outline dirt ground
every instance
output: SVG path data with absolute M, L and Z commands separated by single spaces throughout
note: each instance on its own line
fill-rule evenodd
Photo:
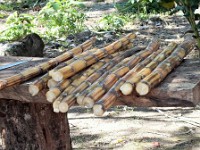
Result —
M 143 108 L 120 106 L 118 107 L 114 107 L 107 111 L 103 117 L 95 117 L 90 109 L 75 107 L 71 108 L 68 114 L 73 148 L 76 149 L 94 150 L 99 149 L 106 150 L 104 149 L 129 150 L 200 150 L 200 107 L 198 106 L 194 108 Z M 157 17 L 162 20 L 150 20 L 144 21 L 134 20 L 123 28 L 128 32 L 134 32 L 138 35 L 134 43 L 136 45 L 145 45 L 154 37 L 160 38 L 162 47 L 172 41 L 181 42 L 184 38 L 184 33 L 191 28 L 190 27 L 181 13 L 171 16 L 162 15 Z M 93 27 L 104 14 L 108 14 L 116 11 L 112 2 L 121 2 L 117 1 L 106 0 L 106 3 L 104 2 L 97 3 L 93 1 L 84 2 L 88 8 L 86 13 L 88 17 L 86 24 L 89 29 Z M 112 33 L 105 33 L 98 35 L 103 37 L 102 41 L 106 40 L 111 41 L 116 39 L 119 37 Z M 195 51 L 189 56 L 194 57 Z M 1 139 L 0 144 L 1 146 Z

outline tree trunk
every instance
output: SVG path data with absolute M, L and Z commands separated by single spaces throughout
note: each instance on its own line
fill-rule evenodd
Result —
M 59 114 L 53 113 L 51 105 L 47 104 L 29 103 L 25 103 L 13 100 L 6 100 L 0 99 L 0 110 L 1 116 L 4 126 L 0 128 L 1 134 L 4 132 L 4 140 L 5 144 L 4 148 L 10 150 L 14 149 L 25 150 L 33 149 L 42 150 L 68 150 L 72 149 L 71 146 L 71 141 L 69 133 L 69 127 L 67 118 L 67 114 Z

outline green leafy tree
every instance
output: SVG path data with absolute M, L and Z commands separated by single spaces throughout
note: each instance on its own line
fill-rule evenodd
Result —
M 84 23 L 83 25 L 85 18 L 85 14 L 81 12 L 78 9 L 79 5 L 75 5 L 77 4 L 72 1 L 68 0 L 52 0 L 48 2 L 45 7 L 44 6 L 40 12 L 39 11 L 39 15 L 37 18 L 38 22 L 45 28 L 45 35 L 49 35 L 48 36 L 57 38 L 67 34 L 73 34 L 82 31 L 84 28 Z
M 19 14 L 16 12 L 15 12 L 9 16 L 6 21 L 7 27 L 4 31 L 0 32 L 1 34 L 0 41 L 11 40 L 16 40 L 21 38 L 25 36 L 33 31 L 34 25 L 33 26 L 32 21 L 34 17 L 32 15 L 24 14 Z
M 198 30 L 199 28 L 200 30 L 200 22 L 196 23 L 196 20 L 200 20 L 200 14 L 195 14 L 195 10 L 198 9 L 200 2 L 200 0 L 176 0 L 176 1 L 178 5 L 176 8 L 178 10 L 182 10 L 182 11 L 190 24 L 192 29 L 194 33 L 194 37 L 196 38 L 199 50 L 200 52 L 200 36 Z
M 172 13 L 172 14 L 176 12 L 181 11 L 185 14 L 184 15 L 190 24 L 193 32 L 194 33 L 194 37 L 197 41 L 197 43 L 199 50 L 199 54 L 200 52 L 200 37 L 198 29 L 200 29 L 200 14 L 195 14 L 195 11 L 199 8 L 200 2 L 200 0 L 163 0 L 160 2 L 176 2 L 177 4 L 177 6 L 173 9 L 171 13 Z

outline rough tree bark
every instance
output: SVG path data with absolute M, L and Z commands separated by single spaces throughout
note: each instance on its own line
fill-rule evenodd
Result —
M 25 38 L 20 41 L 18 41 L 11 43 L 6 44 L 1 46 L 0 49 L 0 56 L 26 56 L 39 57 L 43 57 L 44 42 L 43 41 L 37 34 L 33 33 L 28 35 Z
M 5 125 L 0 128 L 3 135 L 5 139 L 5 146 L 4 148 L 9 150 L 16 149 L 20 150 L 24 149 L 29 150 L 68 150 L 72 149 L 71 146 L 71 142 L 69 134 L 69 129 L 67 115 L 65 114 L 57 114 L 52 112 L 52 106 L 48 104 L 34 103 L 26 103 L 13 100 L 8 100 L 0 99 L 0 107 L 1 119 Z

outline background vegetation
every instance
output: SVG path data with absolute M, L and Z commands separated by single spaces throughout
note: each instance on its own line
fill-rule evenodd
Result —
M 4 3 L 0 3 L 0 9 L 7 11 L 15 11 L 7 17 L 5 13 L 0 13 L 0 18 L 8 17 L 6 21 L 6 29 L 0 32 L 1 36 L 0 41 L 8 41 L 17 40 L 32 32 L 38 33 L 41 36 L 48 41 L 65 37 L 70 34 L 75 34 L 80 32 L 87 28 L 84 23 L 87 18 L 84 12 L 85 7 L 81 1 L 69 0 L 51 0 L 47 1 L 41 0 L 22 0 L 21 2 L 11 1 L 6 0 Z M 198 30 L 200 27 L 200 23 L 196 20 L 200 20 L 200 14 L 194 14 L 195 10 L 199 7 L 200 0 L 129 0 L 115 5 L 115 6 L 119 13 L 110 14 L 103 17 L 94 29 L 98 31 L 113 31 L 117 32 L 122 31 L 124 25 L 132 19 L 136 18 L 143 19 L 147 19 L 151 14 L 166 13 L 170 13 L 172 14 L 178 11 L 182 11 L 190 24 L 195 37 L 198 43 L 198 47 L 200 48 L 200 38 Z M 20 9 L 31 9 L 39 11 L 31 15 Z

